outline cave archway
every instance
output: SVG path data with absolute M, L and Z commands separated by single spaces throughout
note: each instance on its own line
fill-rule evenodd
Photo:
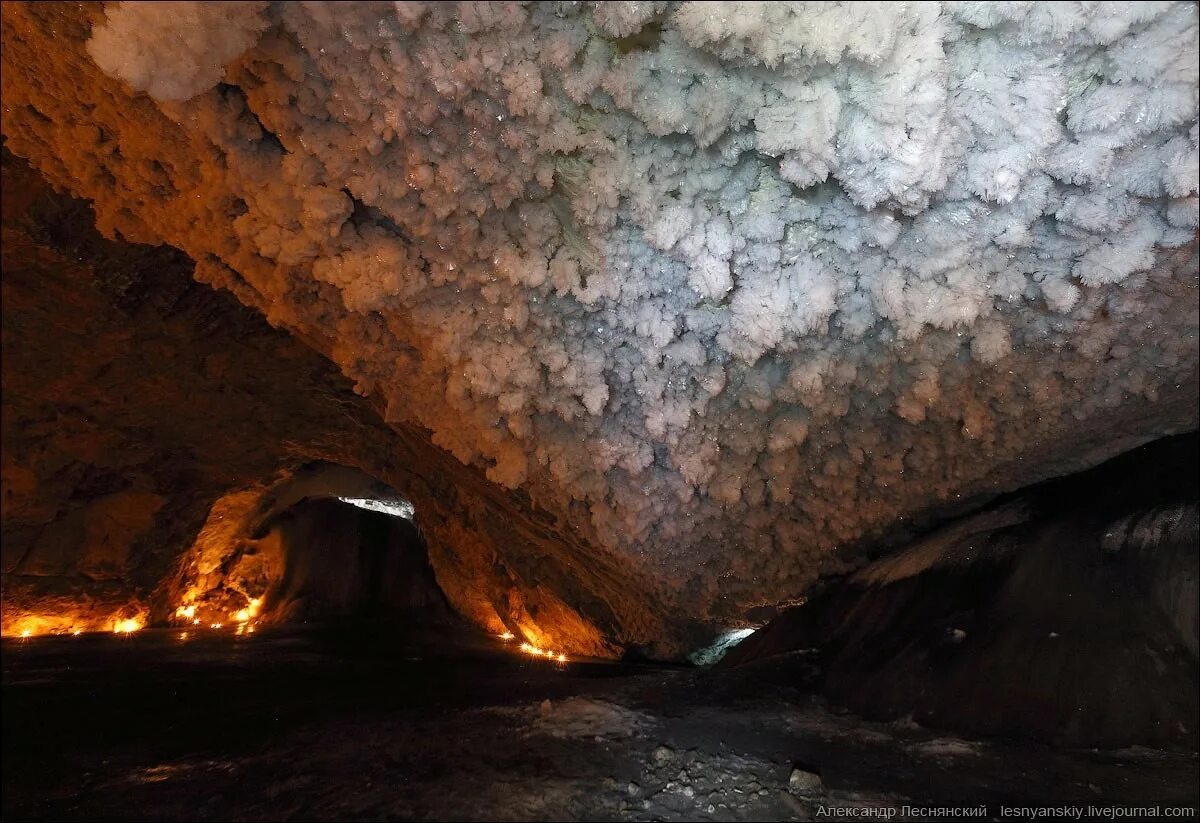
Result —
M 214 626 L 252 622 L 284 623 L 382 618 L 429 625 L 457 622 L 457 615 L 439 584 L 413 506 L 403 494 L 357 468 L 316 461 L 297 468 L 268 483 L 227 493 L 213 504 L 210 513 L 163 598 L 172 605 L 171 621 Z

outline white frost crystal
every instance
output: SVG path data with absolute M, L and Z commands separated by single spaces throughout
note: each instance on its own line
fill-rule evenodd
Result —
M 507 487 L 523 485 L 545 506 L 698 601 L 729 608 L 788 595 L 813 577 L 821 553 L 914 511 L 1047 473 L 1079 432 L 1152 400 L 1196 374 L 1197 14 L 1195 3 L 505 3 L 309 3 L 271 4 L 122 3 L 94 33 L 88 50 L 105 72 L 149 93 L 188 135 L 219 148 L 220 161 L 194 180 L 175 179 L 195 220 L 169 220 L 153 208 L 153 181 L 127 165 L 122 190 L 143 192 L 138 203 L 97 202 L 118 228 L 122 205 L 275 322 L 320 340 L 361 388 L 387 399 L 389 419 L 424 425 L 439 445 Z
M 106 24 L 96 29 L 88 45 L 89 54 L 104 71 L 129 83 L 134 90 L 147 92 L 158 100 L 182 101 L 208 90 L 223 79 L 226 64 L 252 46 L 269 23 L 262 13 L 268 4 L 264 2 L 192 2 L 185 0 L 168 4 L 151 2 L 122 2 L 109 4 Z

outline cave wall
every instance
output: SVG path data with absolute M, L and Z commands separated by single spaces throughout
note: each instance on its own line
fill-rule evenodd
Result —
M 251 601 L 258 599 L 283 576 L 286 560 L 281 532 L 270 527 L 275 520 L 306 499 L 346 497 L 390 502 L 411 509 L 411 504 L 390 487 L 360 470 L 329 463 L 317 462 L 288 469 L 271 481 L 240 488 L 222 495 L 210 508 L 207 519 L 187 551 L 180 557 L 174 574 L 164 585 L 168 600 L 178 603 L 176 617 L 187 619 L 201 618 L 201 623 L 227 620 L 229 614 L 248 607 Z M 196 611 L 194 615 L 179 613 L 179 607 Z M 489 612 L 483 622 L 497 618 Z
M 502 493 L 609 570 L 627 570 L 677 613 L 712 624 L 741 623 L 749 611 L 793 599 L 820 575 L 853 566 L 855 545 L 899 540 L 898 519 L 926 523 L 940 511 L 1094 463 L 1151 438 L 1196 426 L 1196 6 L 1180 2 L 1155 6 L 761 5 L 739 9 L 748 38 L 700 4 L 280 4 L 171 7 L 17 3 L 4 6 L 6 135 L 49 179 L 95 202 L 102 232 L 182 248 L 196 263 L 195 277 L 224 287 L 336 363 L 390 424 L 430 432 L 434 443 L 510 493 Z M 523 537 L 482 513 L 454 541 L 516 544 Z M 588 602 L 589 613 L 635 611 L 604 596 Z M 465 580 L 488 576 L 447 556 Z M 542 607 L 569 618 L 547 589 Z
M 831 6 L 820 15 L 841 46 L 813 42 L 803 6 L 761 4 L 745 20 L 762 34 L 752 45 L 707 29 L 701 5 L 256 4 L 184 6 L 16 3 L 3 6 L 5 140 L 54 184 L 92 201 L 101 235 L 182 249 L 193 263 L 192 278 L 218 286 L 338 366 L 334 395 L 313 408 L 323 426 L 279 434 L 286 453 L 188 500 L 197 510 L 173 517 L 174 492 L 133 488 L 164 499 L 153 521 L 189 524 L 159 546 L 155 577 L 180 555 L 214 494 L 264 493 L 303 460 L 355 465 L 400 490 L 418 506 L 440 583 L 452 601 L 480 625 L 505 625 L 565 647 L 610 655 L 634 646 L 677 655 L 695 623 L 722 628 L 797 597 L 822 573 L 845 572 L 870 552 L 1005 490 L 1088 465 L 1154 437 L 1196 426 L 1195 5 L 1186 3 L 1041 14 L 1017 6 Z M 144 497 L 115 499 L 90 519 L 134 533 L 157 501 Z M 778 143 L 813 118 L 812 104 L 828 127 L 815 154 Z M 811 179 L 803 165 L 878 136 L 876 160 L 849 153 Z M 215 349 L 210 370 L 251 373 L 242 351 L 223 367 Z M 897 77 L 924 84 L 931 97 L 892 93 Z M 15 490 L 36 485 L 21 465 L 5 474 Z M 890 189 L 878 169 L 904 175 L 924 177 Z M 12 523 L 37 532 L 59 513 Z M 1153 119 L 1132 104 L 1131 95 L 1157 101 Z M 201 534 L 223 540 L 211 509 Z M 78 514 L 63 533 L 96 531 Z M 842 59 L 851 42 L 881 51 Z M 275 401 L 290 404 L 296 389 L 280 385 Z
M 219 548 L 245 535 L 221 527 L 261 508 L 274 487 L 315 461 L 352 466 L 403 492 L 417 505 L 440 583 L 457 609 L 480 626 L 499 631 L 506 626 L 579 654 L 617 655 L 623 645 L 679 644 L 681 635 L 618 565 L 588 556 L 586 549 L 525 503 L 443 454 L 420 429 L 389 427 L 328 361 L 232 298 L 192 280 L 192 262 L 174 249 L 103 239 L 86 204 L 53 190 L 38 174 L 5 150 L 3 160 L 3 632 L 109 628 L 118 616 L 165 621 L 179 602 L 186 570 L 179 567 L 199 539 Z
M 1195 433 L 1151 443 L 1083 474 L 1052 481 L 953 524 L 822 589 L 805 605 L 789 610 L 729 652 L 719 665 L 787 666 L 787 652 L 814 648 L 820 656 L 820 685 L 831 698 L 867 716 L 887 720 L 910 716 L 923 724 L 981 734 L 1033 737 L 1068 745 L 1115 747 L 1137 744 L 1195 746 L 1198 739 L 1198 572 L 1200 568 L 1200 487 L 1196 457 L 1200 439 Z

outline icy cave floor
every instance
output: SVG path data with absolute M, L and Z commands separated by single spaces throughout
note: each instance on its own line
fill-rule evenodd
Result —
M 521 656 L 498 641 L 403 636 L 387 626 L 264 630 L 247 637 L 209 631 L 151 630 L 132 636 L 45 637 L 3 641 L 3 818 L 16 819 L 137 819 L 200 820 L 375 819 L 800 820 L 817 818 L 818 806 L 1019 804 L 1024 805 L 1197 805 L 1197 757 L 1149 750 L 1064 751 L 1038 745 L 961 740 L 907 723 L 876 724 L 830 708 L 819 699 L 781 682 L 801 680 L 806 664 L 727 672 L 586 662 L 556 663 Z M 822 776 L 819 787 L 792 777 L 797 766 Z

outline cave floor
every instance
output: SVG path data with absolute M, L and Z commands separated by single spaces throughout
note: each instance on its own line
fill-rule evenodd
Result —
M 826 819 L 819 806 L 889 806 L 920 805 L 1197 806 L 1197 756 L 1144 749 L 1071 751 L 1037 745 L 963 740 L 904 723 L 865 722 L 753 671 L 709 672 L 679 668 L 584 662 L 562 665 L 519 655 L 499 642 L 410 636 L 376 625 L 347 629 L 266 629 L 245 637 L 223 632 L 150 630 L 131 636 L 46 637 L 3 641 L 3 818 L 16 819 L 310 820 L 463 819 L 712 820 Z M 822 787 L 788 786 L 795 766 L 821 774 Z

